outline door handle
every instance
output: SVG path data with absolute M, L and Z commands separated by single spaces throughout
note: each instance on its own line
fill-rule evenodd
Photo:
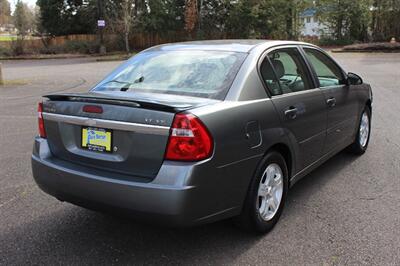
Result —
M 336 104 L 336 99 L 334 97 L 330 97 L 332 98 L 329 98 L 326 102 L 329 107 L 334 107 Z
M 293 107 L 289 107 L 289 109 L 288 109 L 284 112 L 285 116 L 289 118 L 290 119 L 296 119 L 298 110 L 296 109 L 298 108 Z

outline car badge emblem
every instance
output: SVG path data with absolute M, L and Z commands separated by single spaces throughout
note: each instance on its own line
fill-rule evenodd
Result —
M 87 125 L 90 126 L 96 126 L 96 120 L 92 119 L 88 119 L 87 121 Z

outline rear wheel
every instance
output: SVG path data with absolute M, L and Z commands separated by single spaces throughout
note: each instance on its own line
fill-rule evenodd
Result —
M 350 147 L 351 151 L 355 154 L 360 155 L 364 154 L 368 147 L 370 137 L 371 125 L 371 111 L 369 107 L 367 105 L 364 110 L 361 116 L 358 129 L 356 138 L 354 142 Z
M 270 152 L 263 158 L 251 182 L 249 189 L 243 208 L 242 212 L 237 219 L 238 223 L 242 228 L 259 233 L 265 233 L 271 230 L 277 222 L 283 210 L 286 199 L 288 188 L 288 172 L 286 163 L 282 155 L 277 152 Z

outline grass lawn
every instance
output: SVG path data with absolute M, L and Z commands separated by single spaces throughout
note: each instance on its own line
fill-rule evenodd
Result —
M 18 86 L 25 85 L 29 83 L 29 81 L 24 79 L 18 79 L 14 80 L 4 80 L 2 85 L 0 82 L 0 89 L 4 86 Z
M 17 39 L 17 37 L 15 36 L 1 36 L 0 34 L 0 41 L 12 41 Z

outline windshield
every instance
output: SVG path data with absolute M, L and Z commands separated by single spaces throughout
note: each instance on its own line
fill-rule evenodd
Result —
M 141 53 L 130 60 L 126 65 L 115 72 L 109 77 L 95 88 L 94 91 L 120 91 L 141 92 L 170 94 L 217 99 L 223 99 L 225 96 L 246 56 L 246 53 L 211 51 L 158 51 Z

